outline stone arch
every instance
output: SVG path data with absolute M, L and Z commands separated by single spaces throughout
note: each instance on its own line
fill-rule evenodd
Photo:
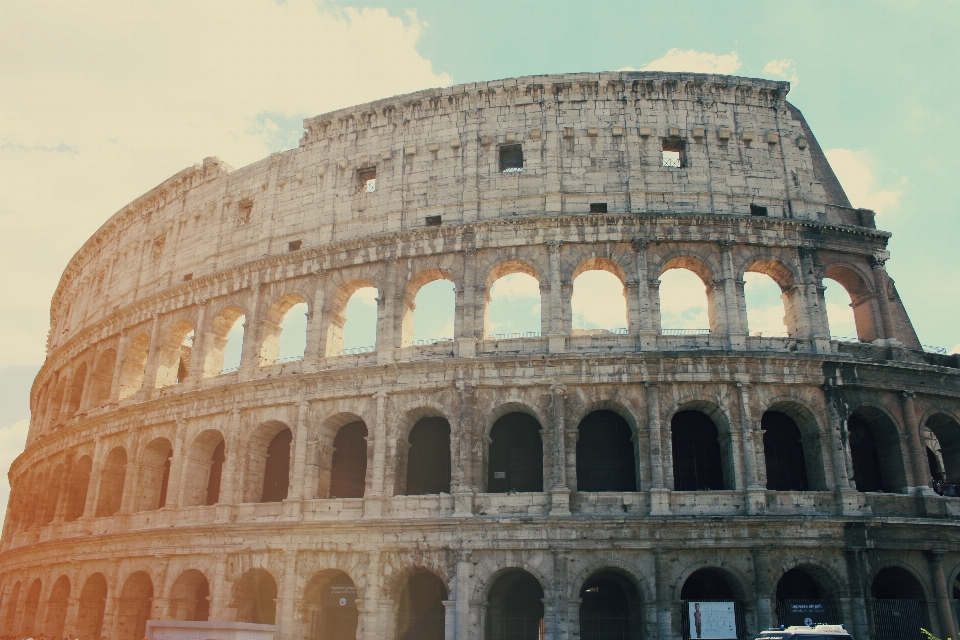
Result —
M 170 325 L 160 342 L 157 359 L 156 388 L 159 388 L 182 382 L 189 373 L 189 362 L 190 348 L 185 343 L 189 336 L 194 330 L 193 324 L 186 320 L 177 320 Z
M 31 422 L 41 431 L 45 429 L 47 419 L 50 407 L 49 406 L 52 381 L 48 378 L 42 386 L 37 394 L 31 398 L 31 410 L 32 418 Z
M 632 574 L 619 568 L 603 567 L 593 572 L 580 583 L 579 592 L 580 600 L 579 617 L 580 637 L 586 640 L 603 638 L 600 630 L 620 632 L 622 637 L 642 637 L 644 626 L 644 601 L 641 588 Z
M 394 478 L 393 495 L 408 495 L 408 485 L 409 457 L 412 444 L 411 435 L 414 429 L 424 421 L 441 420 L 446 423 L 447 433 L 447 450 L 444 465 L 449 476 L 451 456 L 450 445 L 455 419 L 443 404 L 422 398 L 416 401 L 408 403 L 396 410 L 396 417 L 391 426 L 394 442 L 391 453 L 393 459 L 388 466 L 393 468 Z M 449 493 L 449 483 L 444 493 Z
M 448 269 L 440 267 L 423 269 L 411 277 L 404 288 L 401 309 L 401 339 L 400 346 L 408 346 L 412 344 L 414 337 L 416 298 L 420 290 L 426 285 L 439 280 L 446 280 L 456 285 L 456 280 Z M 452 314 L 456 319 L 456 308 Z
M 68 394 L 68 400 L 66 410 L 66 417 L 70 418 L 80 411 L 83 401 L 83 393 L 86 382 L 87 374 L 87 362 L 81 362 L 77 367 L 71 379 Z
M 498 263 L 490 269 L 485 279 L 484 296 L 485 300 L 484 311 L 483 338 L 493 335 L 492 328 L 492 322 L 490 317 L 491 305 L 494 301 L 492 297 L 493 286 L 501 279 L 509 275 L 522 274 L 533 278 L 541 287 L 543 280 L 540 273 L 536 266 L 531 261 L 520 259 L 509 259 Z M 545 334 L 544 327 L 544 315 L 541 311 L 541 318 L 539 324 L 541 335 Z M 544 307 L 541 301 L 541 309 Z
M 785 415 L 791 419 L 800 431 L 805 468 L 809 489 L 815 491 L 824 491 L 829 490 L 826 477 L 826 469 L 824 459 L 824 436 L 817 415 L 805 402 L 795 398 L 777 398 L 771 399 L 761 414 L 761 427 L 764 414 L 768 412 L 777 412 Z M 763 452 L 766 456 L 766 447 Z
M 22 617 L 20 627 L 20 635 L 24 637 L 30 637 L 35 634 L 36 624 L 36 619 L 40 603 L 42 588 L 42 582 L 39 577 L 32 581 L 25 599 Z
M 49 478 L 45 493 L 45 497 L 42 503 L 42 507 L 38 504 L 38 510 L 42 508 L 42 514 L 39 520 L 41 526 L 50 524 L 54 520 L 57 504 L 62 491 L 65 465 L 62 462 L 57 464 Z
M 544 612 L 543 600 L 545 591 L 543 580 L 525 568 L 513 567 L 506 567 L 495 573 L 485 582 L 483 602 L 487 603 L 485 638 L 489 640 L 498 640 L 509 637 L 537 637 L 543 628 Z
M 575 570 L 569 575 L 568 582 L 571 597 L 588 579 L 597 574 L 607 571 L 617 572 L 629 579 L 638 593 L 641 600 L 645 602 L 649 600 L 650 594 L 655 592 L 655 583 L 652 576 L 644 576 L 639 567 L 621 558 L 600 556 L 588 558 L 586 562 L 577 561 Z
M 96 516 L 101 517 L 114 515 L 119 511 L 123 496 L 127 464 L 127 453 L 124 447 L 116 446 L 109 453 L 102 468 L 98 504 L 96 510 Z
M 371 466 L 372 449 L 369 439 L 369 430 L 365 421 L 359 420 L 344 424 L 339 427 L 332 442 L 329 481 L 329 498 L 361 498 L 365 495 Z
M 136 571 L 125 580 L 117 604 L 115 625 L 116 635 L 119 640 L 138 640 L 145 637 L 146 623 L 151 616 L 154 591 L 153 583 L 148 573 L 144 571 Z
M 217 312 L 210 324 L 203 343 L 203 365 L 202 378 L 208 378 L 218 376 L 225 372 L 225 361 L 226 350 L 229 343 L 229 335 L 237 322 L 246 318 L 246 311 L 236 303 L 231 303 Z M 243 348 L 243 342 L 248 339 L 246 325 L 241 336 L 241 352 Z
M 63 518 L 65 522 L 71 522 L 83 516 L 90 484 L 90 477 L 92 469 L 92 458 L 88 455 L 83 455 L 75 462 L 71 471 L 69 483 L 66 488 L 67 495 Z
M 218 429 L 206 429 L 196 436 L 186 449 L 187 453 L 185 461 L 186 467 L 183 491 L 183 506 L 213 505 L 219 502 L 223 468 L 225 460 L 225 438 Z
M 42 628 L 43 633 L 54 638 L 62 638 L 71 589 L 70 579 L 62 574 L 54 583 L 47 600 L 46 613 Z
M 771 581 L 775 591 L 772 595 L 777 598 L 776 587 L 788 572 L 800 569 L 810 575 L 817 583 L 821 590 L 821 599 L 835 600 L 845 597 L 848 592 L 844 587 L 845 582 L 837 573 L 813 558 L 792 558 L 788 561 L 784 562 L 778 567 L 779 571 Z
M 251 568 L 242 575 L 236 582 L 233 588 L 233 595 L 231 605 L 236 611 L 236 621 L 258 624 L 275 624 L 276 616 L 277 582 L 271 573 L 265 569 L 259 568 Z
M 7 604 L 6 616 L 4 622 L 4 630 L 6 635 L 15 635 L 17 632 L 15 628 L 16 617 L 19 607 L 20 593 L 22 589 L 22 583 L 18 579 L 13 586 Z
M 689 580 L 704 571 L 714 574 L 713 578 L 720 577 L 725 582 L 735 600 L 745 601 L 748 590 L 745 586 L 747 582 L 744 577 L 730 567 L 713 565 L 710 560 L 702 560 L 687 565 L 681 572 L 674 585 L 674 600 L 705 599 L 715 599 L 728 597 L 719 593 L 717 595 L 699 596 L 692 598 L 684 597 L 684 588 L 688 586 Z
M 427 568 L 415 567 L 404 571 L 401 577 L 394 586 L 398 587 L 395 600 L 396 636 L 399 640 L 442 640 L 444 636 L 445 611 L 443 601 L 449 599 L 447 586 L 441 578 Z
M 341 428 L 352 423 L 362 423 L 366 429 L 367 419 L 363 416 L 364 412 L 357 407 L 350 406 L 348 410 L 339 411 L 329 416 L 320 423 L 316 445 L 313 455 L 313 461 L 316 469 L 313 480 L 316 484 L 316 490 L 312 492 L 315 497 L 322 498 L 327 498 L 331 497 L 330 493 L 335 449 L 333 444 Z M 365 452 L 364 461 L 371 455 Z M 366 466 L 364 466 L 364 477 L 366 474 Z
M 709 327 L 711 333 L 722 333 L 725 326 L 724 315 L 719 307 L 720 301 L 717 296 L 717 288 L 715 284 L 716 274 L 720 271 L 701 257 L 691 255 L 685 251 L 676 251 L 666 254 L 650 273 L 656 273 L 658 278 L 671 269 L 685 269 L 696 275 L 704 284 Z M 660 308 L 662 305 L 658 296 L 656 317 L 661 318 Z M 656 328 L 662 332 L 662 321 L 661 326 Z
M 362 601 L 361 594 L 355 582 L 347 572 L 337 568 L 321 569 L 312 576 L 305 586 L 300 601 L 301 619 L 308 628 L 306 635 L 309 640 L 322 640 L 326 638 L 356 638 L 359 619 L 358 602 Z
M 904 454 L 900 438 L 901 431 L 896 420 L 883 408 L 873 404 L 863 404 L 853 410 L 847 420 L 848 441 L 854 470 L 853 481 L 859 491 L 882 491 L 888 493 L 901 493 L 908 484 Z
M 298 292 L 291 292 L 283 295 L 273 301 L 267 310 L 261 326 L 262 335 L 259 362 L 260 366 L 266 366 L 276 363 L 281 356 L 280 337 L 283 331 L 282 323 L 288 312 L 295 306 L 299 304 L 308 305 L 308 315 L 309 313 L 309 305 L 306 297 Z
M 326 311 L 327 319 L 326 346 L 326 356 L 335 356 L 340 355 L 344 347 L 344 328 L 346 321 L 346 308 L 353 295 L 359 290 L 365 288 L 375 288 L 380 296 L 380 290 L 374 282 L 364 277 L 355 277 L 347 280 L 338 285 L 331 297 L 328 310 Z
M 945 481 L 960 484 L 960 421 L 954 416 L 946 412 L 939 411 L 924 417 L 921 423 L 933 436 L 939 446 L 939 452 L 933 452 L 942 466 Z
M 211 595 L 208 579 L 204 573 L 196 569 L 188 569 L 180 574 L 171 587 L 169 597 L 169 614 L 171 620 L 196 621 L 209 621 Z
M 848 263 L 842 262 L 837 262 L 826 266 L 823 277 L 839 283 L 846 291 L 850 299 L 859 340 L 863 342 L 871 342 L 881 337 L 879 329 L 880 325 L 874 307 L 875 292 L 870 284 L 871 279 L 858 268 Z
M 485 461 L 485 491 L 493 493 L 522 492 L 541 492 L 546 483 L 544 473 L 547 468 L 544 458 L 550 443 L 543 443 L 543 424 L 527 406 L 507 402 L 495 408 L 490 415 L 500 414 L 491 424 L 488 433 Z M 503 411 L 512 404 L 514 411 Z
M 80 594 L 76 628 L 80 640 L 99 640 L 102 635 L 106 600 L 108 593 L 108 584 L 102 573 L 94 573 L 87 577 Z
M 140 333 L 130 343 L 121 366 L 119 399 L 123 400 L 131 396 L 143 387 L 145 375 L 146 362 L 150 347 L 150 340 L 148 334 Z
M 541 425 L 545 423 L 544 419 L 540 411 L 535 408 L 526 400 L 511 394 L 511 395 L 494 405 L 485 418 L 484 435 L 488 437 L 493 426 L 499 418 L 510 413 L 524 413 L 529 415 L 539 422 Z
M 290 456 L 292 437 L 292 431 L 286 423 L 278 420 L 270 420 L 259 423 L 250 433 L 247 439 L 247 469 L 244 496 L 244 502 L 278 501 L 286 498 L 289 485 Z M 286 451 L 285 460 L 281 454 Z
M 100 406 L 108 402 L 111 396 L 113 377 L 113 373 L 116 365 L 117 351 L 111 348 L 101 353 L 97 359 L 90 388 L 90 395 L 89 406 L 95 407 Z
M 28 530 L 38 525 L 42 516 L 42 497 L 43 493 L 45 476 L 43 471 L 36 471 L 31 480 L 28 486 L 31 487 L 23 522 L 22 530 Z
M 672 454 L 671 459 L 673 490 L 699 490 L 703 488 L 715 489 L 713 484 L 722 479 L 722 488 L 730 490 L 736 488 L 736 476 L 729 415 L 722 401 L 717 398 L 689 398 L 678 400 L 667 412 L 663 424 L 669 424 Z M 704 416 L 710 420 L 717 433 L 715 451 L 707 434 L 707 424 L 693 413 Z M 707 464 L 705 476 L 695 471 L 692 482 L 688 472 L 691 458 L 697 464 Z M 717 461 L 719 455 L 720 475 L 712 465 Z M 689 456 L 696 456 L 697 446 L 701 447 L 703 455 L 693 458 Z M 688 489 L 680 489 L 680 486 L 697 487 Z M 692 434 L 686 434 L 688 423 Z M 700 434 L 695 440 L 693 434 Z
M 570 279 L 572 288 L 571 297 L 565 307 L 570 315 L 568 319 L 570 323 L 569 327 L 573 328 L 574 310 L 575 303 L 574 298 L 578 297 L 577 279 L 584 274 L 591 271 L 599 271 L 609 273 L 619 281 L 622 287 L 621 292 L 623 299 L 623 319 L 625 323 L 624 328 L 630 331 L 631 302 L 628 294 L 627 283 L 629 278 L 625 269 L 618 261 L 612 258 L 592 256 L 583 260 L 573 269 Z M 599 330 L 606 331 L 622 328 L 610 326 Z M 615 313 L 619 319 L 619 310 L 608 310 Z M 585 328 L 586 331 L 597 331 Z M 578 307 L 583 303 L 577 303 Z
M 50 395 L 48 411 L 49 417 L 45 428 L 48 429 L 60 424 L 60 415 L 64 397 L 67 392 L 66 379 L 65 372 L 60 372 L 55 378 L 52 395 Z
M 576 491 L 607 491 L 628 492 L 637 491 L 639 486 L 639 457 L 636 445 L 636 429 L 620 413 L 606 409 L 598 409 L 587 414 L 577 423 L 576 464 Z
M 147 511 L 159 509 L 167 505 L 170 497 L 167 495 L 173 450 L 170 440 L 164 437 L 159 437 L 152 440 L 144 449 L 140 458 L 140 477 L 136 487 L 138 493 L 136 511 Z
M 772 258 L 759 258 L 746 265 L 737 279 L 743 281 L 745 273 L 758 273 L 767 276 L 780 287 L 784 313 L 784 323 L 789 337 L 804 337 L 808 332 L 805 304 L 803 293 L 797 285 L 802 281 L 797 275 L 793 269 L 778 259 Z

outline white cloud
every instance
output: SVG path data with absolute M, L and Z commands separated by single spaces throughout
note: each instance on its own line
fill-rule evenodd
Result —
M 862 151 L 858 152 L 842 148 L 837 148 L 824 151 L 826 156 L 834 172 L 837 176 L 853 206 L 863 208 L 872 209 L 878 214 L 883 214 L 899 206 L 899 200 L 902 194 L 902 190 L 877 190 L 875 186 L 876 179 L 872 170 L 869 165 L 870 158 L 868 154 Z
M 24 449 L 30 421 L 25 419 L 16 422 L 6 428 L 0 429 L 0 472 L 3 476 L 4 481 L 0 483 L 0 514 L 5 514 L 9 495 L 9 487 L 7 479 L 7 475 L 11 464 Z
M 775 77 L 790 81 L 792 85 L 797 85 L 799 81 L 796 71 L 795 64 L 792 59 L 780 59 L 768 62 L 764 67 L 765 72 Z
M 723 55 L 676 48 L 670 50 L 663 56 L 644 66 L 641 70 L 658 71 L 675 71 L 724 74 L 731 74 L 737 71 L 742 65 L 736 52 Z
M 367 306 L 375 307 L 377 303 L 378 290 L 373 287 L 363 287 L 365 288 L 358 289 L 351 297 L 348 304 L 355 302 Z
M 953 355 L 954 354 L 960 354 L 960 343 L 959 343 L 955 345 L 949 350 L 949 354 Z
M 710 327 L 705 286 L 698 276 L 687 269 L 670 269 L 659 277 L 661 284 L 659 288 L 661 323 L 662 329 L 706 329 Z
M 513 273 L 502 277 L 494 282 L 490 289 L 490 295 L 491 301 L 496 298 L 508 300 L 514 300 L 520 298 L 534 298 L 539 302 L 540 296 L 539 282 L 533 277 L 527 274 L 521 273 Z
M 627 327 L 626 304 L 623 285 L 617 277 L 607 271 L 596 270 L 585 272 L 577 277 L 574 283 L 571 305 L 573 318 L 573 329 L 610 329 Z
M 424 25 L 413 12 L 397 18 L 383 9 L 331 9 L 308 0 L 250 0 L 228 6 L 218 0 L 173 3 L 58 0 L 4 2 L 0 22 L 0 57 L 4 62 L 0 83 L 0 269 L 5 274 L 0 290 L 5 305 L 0 327 L 4 342 L 21 346 L 0 350 L 0 366 L 40 363 L 46 338 L 49 302 L 66 262 L 110 215 L 175 173 L 214 154 L 236 168 L 267 156 L 273 150 L 296 147 L 302 119 L 338 108 L 429 87 L 449 85 L 450 77 L 435 70 L 414 48 Z

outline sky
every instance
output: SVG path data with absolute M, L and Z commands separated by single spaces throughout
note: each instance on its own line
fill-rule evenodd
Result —
M 111 214 L 178 171 L 215 155 L 236 168 L 298 144 L 303 118 L 371 100 L 432 87 L 534 74 L 631 69 L 713 72 L 791 81 L 789 100 L 803 112 L 854 205 L 876 209 L 878 227 L 893 232 L 887 266 L 923 344 L 960 351 L 960 192 L 954 186 L 960 171 L 960 83 L 955 82 L 960 61 L 960 2 L 674 1 L 670 2 L 375 0 L 367 2 L 295 0 L 0 1 L 0 328 L 0 473 L 22 450 L 29 417 L 28 390 L 44 358 L 50 300 L 68 260 Z M 589 272 L 573 305 L 575 329 L 623 327 L 621 287 Z M 491 306 L 489 334 L 537 331 L 540 305 L 530 284 L 517 277 L 498 283 L 503 297 Z M 702 287 L 677 270 L 664 275 L 664 327 L 705 328 Z M 452 336 L 450 282 L 423 291 L 416 340 Z M 753 275 L 746 284 L 750 332 L 783 332 L 778 292 Z M 375 291 L 366 291 L 351 302 L 345 334 L 347 348 L 368 346 Z M 842 290 L 827 285 L 832 334 L 849 334 L 849 309 Z

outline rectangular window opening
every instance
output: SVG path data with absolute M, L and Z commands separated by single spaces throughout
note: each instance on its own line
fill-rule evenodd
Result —
M 499 147 L 500 170 L 504 173 L 523 172 L 523 160 L 522 145 L 515 144 L 513 145 L 503 145 Z
M 750 207 L 750 212 L 752 216 L 768 216 L 768 209 L 766 206 L 762 206 L 751 204 Z
M 685 148 L 684 141 L 679 138 L 671 138 L 662 138 L 662 166 L 672 168 L 681 168 L 686 166 L 685 161 Z
M 590 213 L 593 214 L 603 213 L 607 213 L 607 203 L 590 203 Z
M 288 243 L 288 252 L 292 252 L 300 250 L 302 246 L 302 240 L 296 240 Z
M 372 193 L 376 191 L 376 167 L 358 170 L 357 174 L 358 178 L 358 189 L 357 193 Z
M 425 217 L 425 222 L 426 226 L 441 226 L 442 220 L 440 214 L 435 216 L 429 216 Z

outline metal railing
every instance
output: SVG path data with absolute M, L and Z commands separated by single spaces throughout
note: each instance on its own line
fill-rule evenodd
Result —
M 752 333 L 750 337 L 756 337 L 761 338 L 765 337 L 770 338 L 790 338 L 788 332 L 776 332 L 758 331 Z
M 859 337 L 855 334 L 850 334 L 845 336 L 835 336 L 831 335 L 829 339 L 833 341 L 846 342 L 859 342 Z
M 277 363 L 283 363 L 296 361 L 303 360 L 304 356 L 303 353 L 299 355 L 282 357 L 276 360 Z
M 921 345 L 923 351 L 929 353 L 933 353 L 943 355 L 947 355 L 947 349 L 942 347 L 933 346 L 927 345 Z
M 455 340 L 452 338 L 427 338 L 425 339 L 414 340 L 410 343 L 415 346 L 429 345 L 439 343 L 452 342 Z
M 710 335 L 710 329 L 691 329 L 684 328 L 680 329 L 661 329 L 661 335 L 670 336 L 704 335 Z
M 532 332 L 520 332 L 497 334 L 491 334 L 487 336 L 487 339 L 501 340 L 525 338 L 532 338 L 541 337 L 541 333 L 537 330 Z
M 362 347 L 357 347 L 345 349 L 341 350 L 340 355 L 352 355 L 356 354 L 367 353 L 375 351 L 376 346 L 366 346 Z
M 236 367 L 223 368 L 221 372 L 221 375 L 235 372 L 239 370 L 239 366 L 234 366 Z
M 610 329 L 610 333 L 617 335 L 628 335 L 628 328 L 624 327 L 619 327 Z

